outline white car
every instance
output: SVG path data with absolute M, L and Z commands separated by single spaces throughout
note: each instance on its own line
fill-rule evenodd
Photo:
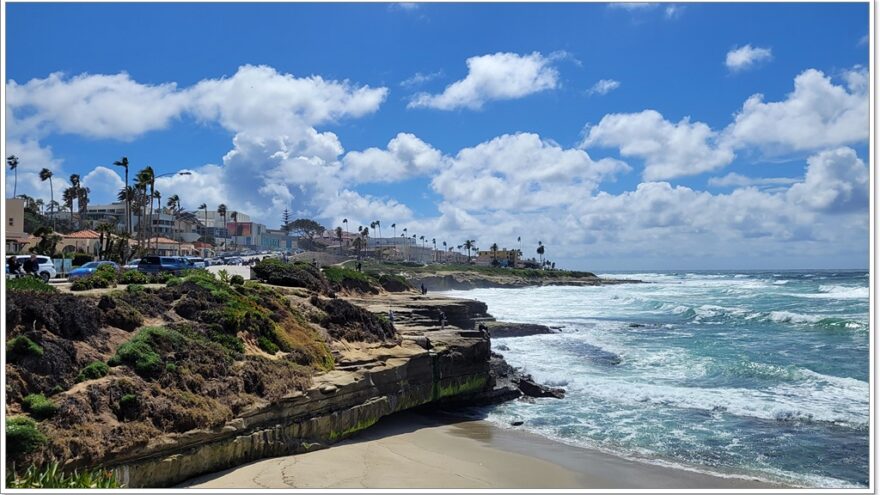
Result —
M 124 271 L 125 270 L 137 270 L 140 259 L 133 259 L 123 266 Z
M 204 268 L 208 265 L 207 264 L 205 259 L 200 257 L 195 257 L 189 256 L 191 257 L 185 257 L 185 259 L 189 262 L 196 268 Z
M 38 255 L 36 259 L 37 259 L 39 265 L 38 270 L 38 275 L 46 282 L 55 277 L 57 274 L 54 264 L 50 257 Z M 29 260 L 31 255 L 19 255 L 15 257 L 17 261 L 22 267 L 22 271 L 25 261 Z

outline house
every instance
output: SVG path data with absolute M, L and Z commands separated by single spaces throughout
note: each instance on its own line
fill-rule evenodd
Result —
M 25 199 L 14 198 L 5 200 L 5 241 L 7 253 L 15 253 L 22 252 L 24 246 L 28 244 L 32 236 L 24 232 L 24 213 Z
M 71 253 L 83 253 L 95 256 L 99 254 L 101 249 L 101 234 L 93 230 L 81 230 L 79 231 L 62 235 L 60 240 L 56 246 L 56 250 L 64 254 Z
M 507 267 L 515 267 L 519 262 L 521 255 L 518 249 L 505 249 L 507 248 L 494 251 L 488 250 L 478 252 L 475 261 L 475 265 L 486 266 L 493 266 L 493 261 L 497 261 L 498 266 Z

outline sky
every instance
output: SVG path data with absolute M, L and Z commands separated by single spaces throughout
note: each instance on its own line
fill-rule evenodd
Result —
M 350 231 L 379 219 L 385 236 L 406 230 L 454 247 L 472 238 L 480 248 L 521 246 L 528 257 L 542 241 L 548 258 L 565 267 L 597 271 L 652 270 L 867 268 L 869 252 L 869 74 L 868 3 L 682 4 L 666 3 L 592 4 L 340 4 L 6 3 L 5 154 L 19 156 L 17 184 L 7 170 L 5 191 L 49 199 L 49 185 L 36 175 L 44 166 L 55 173 L 56 198 L 71 174 L 80 174 L 94 204 L 110 202 L 125 182 L 113 162 L 126 155 L 134 172 L 147 165 L 164 175 L 155 185 L 165 198 L 177 193 L 187 210 L 222 204 L 278 229 L 284 208 L 334 229 L 347 217 Z

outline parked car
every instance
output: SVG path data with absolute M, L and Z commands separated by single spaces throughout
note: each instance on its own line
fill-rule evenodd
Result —
M 205 258 L 191 256 L 189 257 L 185 257 L 185 259 L 193 264 L 194 268 L 205 268 L 207 265 Z
M 112 261 L 92 261 L 70 271 L 68 275 L 68 280 L 72 281 L 78 278 L 84 277 L 95 273 L 98 268 L 103 265 L 111 265 L 117 270 L 119 270 L 119 265 Z
M 125 270 L 131 270 L 135 269 L 136 270 L 141 259 L 133 259 L 123 266 L 124 271 Z
M 55 277 L 57 273 L 52 259 L 46 256 L 37 256 L 37 260 L 39 265 L 38 271 L 38 275 L 42 278 L 44 282 L 48 282 L 50 279 Z M 18 255 L 16 258 L 19 264 L 23 266 L 24 262 L 30 258 L 30 255 Z M 7 277 L 12 276 L 8 272 L 8 264 L 7 267 Z
M 179 257 L 163 256 L 146 256 L 139 261 L 138 270 L 144 273 L 150 273 L 169 272 L 178 274 L 185 270 L 192 268 L 186 261 Z

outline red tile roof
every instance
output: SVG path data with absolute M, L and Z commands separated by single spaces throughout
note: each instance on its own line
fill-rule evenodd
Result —
M 62 237 L 72 239 L 100 239 L 100 234 L 93 230 L 83 230 L 75 232 L 68 234 L 66 234 Z

